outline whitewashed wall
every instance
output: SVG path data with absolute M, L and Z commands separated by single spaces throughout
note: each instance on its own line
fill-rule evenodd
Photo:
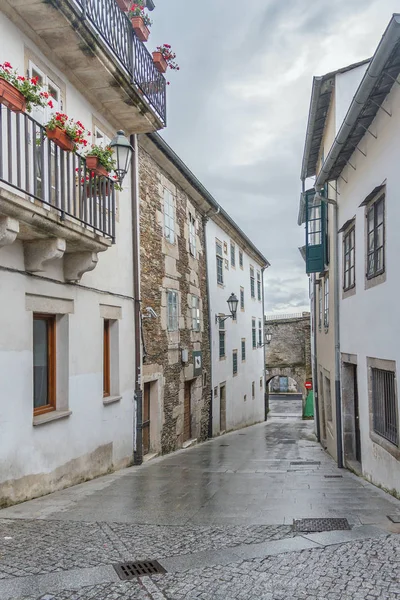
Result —
M 395 83 L 384 105 L 392 114 L 392 118 L 380 109 L 370 129 L 377 134 L 377 140 L 367 133 L 359 145 L 367 157 L 356 150 L 350 160 L 357 170 L 346 168 L 343 174 L 348 183 L 339 182 L 339 228 L 349 219 L 356 218 L 356 293 L 340 301 L 340 329 L 342 358 L 348 353 L 357 355 L 362 462 L 363 473 L 375 482 L 388 488 L 400 490 L 400 462 L 382 447 L 371 440 L 369 418 L 367 357 L 396 361 L 397 377 L 400 363 L 400 347 L 399 343 L 400 327 L 399 299 L 400 285 L 399 271 L 400 241 L 399 231 L 400 221 L 399 182 L 400 146 L 400 87 Z M 385 220 L 386 234 L 386 281 L 370 289 L 365 289 L 365 208 L 359 206 L 375 187 L 386 182 Z M 342 266 L 342 236 L 339 237 L 340 262 Z M 397 384 L 397 409 L 400 416 L 399 391 Z
M 20 241 L 0 249 L 0 267 L 10 268 L 10 272 L 0 269 L 0 504 L 41 494 L 127 464 L 132 459 L 134 416 L 133 408 L 134 366 L 131 211 L 129 181 L 127 176 L 124 192 L 119 194 L 119 211 L 116 229 L 116 244 L 105 252 L 99 254 L 99 262 L 95 270 L 84 275 L 80 285 L 63 285 L 62 259 L 51 264 L 42 275 L 54 282 L 24 274 L 23 246 Z M 66 377 L 68 408 L 72 413 L 68 418 L 33 427 L 33 402 L 32 311 L 26 309 L 26 294 L 69 300 L 73 310 L 67 317 L 66 336 L 58 341 L 58 348 L 63 346 L 68 355 L 63 373 Z M 33 51 L 66 84 L 65 113 L 81 121 L 91 131 L 93 115 L 109 129 L 113 130 L 100 114 L 93 111 L 90 105 L 53 64 L 4 15 L 0 14 L 0 62 L 8 61 L 23 74 L 25 46 Z M 103 320 L 100 315 L 100 304 L 120 308 L 118 352 L 120 400 L 108 406 L 103 405 Z
M 252 318 L 256 318 L 258 345 L 258 323 L 260 319 L 263 325 L 262 302 L 257 300 L 257 270 L 261 271 L 261 267 L 244 250 L 243 269 L 239 267 L 239 244 L 236 240 L 236 268 L 232 268 L 230 262 L 230 236 L 212 220 L 212 215 L 207 225 L 207 254 L 211 317 L 210 321 L 212 344 L 213 429 L 213 435 L 220 433 L 220 407 L 219 388 L 220 384 L 226 383 L 226 431 L 238 428 L 264 420 L 264 355 L 263 348 L 252 349 Z M 219 359 L 219 326 L 215 322 L 216 314 L 229 314 L 227 300 L 231 293 L 235 293 L 239 300 L 236 323 L 229 318 L 225 323 L 226 359 Z M 216 260 L 216 239 L 227 244 L 227 252 L 223 258 L 229 262 L 229 268 L 224 267 L 224 287 L 217 285 Z M 251 299 L 250 286 L 250 264 L 255 268 L 255 299 Z M 238 373 L 233 377 L 232 350 L 238 349 Z M 241 361 L 241 338 L 246 338 L 246 362 Z M 240 310 L 240 287 L 244 287 L 245 297 L 245 311 Z M 255 398 L 252 399 L 252 381 L 255 381 Z M 214 387 L 218 387 L 218 396 L 214 394 Z M 259 386 L 262 378 L 262 387 Z

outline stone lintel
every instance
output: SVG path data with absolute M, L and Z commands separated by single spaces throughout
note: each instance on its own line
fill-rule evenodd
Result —
M 18 221 L 12 218 L 5 216 L 0 216 L 0 247 L 12 244 L 15 240 L 19 232 L 19 225 Z
M 96 267 L 98 260 L 97 252 L 77 252 L 75 253 L 70 253 L 65 255 L 64 260 L 64 276 L 67 282 L 79 282 L 84 273 L 92 270 Z
M 63 257 L 66 247 L 66 241 L 61 238 L 51 238 L 47 239 L 34 241 L 24 243 L 25 269 L 29 272 L 41 272 L 45 271 L 46 265 L 52 261 Z

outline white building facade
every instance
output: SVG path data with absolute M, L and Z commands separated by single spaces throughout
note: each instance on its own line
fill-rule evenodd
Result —
M 0 507 L 35 497 L 131 464 L 134 450 L 135 414 L 134 406 L 135 370 L 133 269 L 132 194 L 129 175 L 125 178 L 123 191 L 116 191 L 112 179 L 99 178 L 95 193 L 81 182 L 81 173 L 86 173 L 78 155 L 65 152 L 48 140 L 43 126 L 54 110 L 81 121 L 97 143 L 108 143 L 118 129 L 124 129 L 127 135 L 143 131 L 153 131 L 163 126 L 160 114 L 132 82 L 127 65 L 115 58 L 114 50 L 96 16 L 89 15 L 77 34 L 74 15 L 81 10 L 81 3 L 67 0 L 60 9 L 44 3 L 31 5 L 27 15 L 22 4 L 16 7 L 6 2 L 0 16 L 0 63 L 9 62 L 22 75 L 37 76 L 53 100 L 53 109 L 36 109 L 30 114 L 16 114 L 1 103 L 0 142 L 2 151 L 0 160 Z M 115 3 L 113 20 L 126 18 Z M 91 55 L 85 50 L 94 41 Z M 131 99 L 129 107 L 125 102 L 127 94 Z
M 225 213 L 219 212 L 218 217 L 210 213 L 207 225 L 207 257 L 210 315 L 212 375 L 212 434 L 215 435 L 263 421 L 266 417 L 265 396 L 264 312 L 263 307 L 263 272 L 270 264 Z M 218 319 L 219 316 L 230 314 L 227 301 L 233 292 L 239 300 L 236 319 Z
M 400 249 L 398 230 L 400 223 L 400 211 L 397 199 L 398 164 L 400 159 L 399 65 L 400 55 L 400 16 L 394 14 L 372 59 L 336 75 L 335 91 L 329 109 L 335 123 L 334 134 L 323 150 L 323 159 L 316 175 L 315 189 L 329 198 L 332 213 L 327 228 L 328 237 L 334 242 L 330 260 L 337 265 L 330 287 L 330 310 L 337 324 L 336 347 L 331 349 L 339 366 L 340 396 L 336 389 L 335 405 L 341 410 L 337 417 L 339 426 L 332 433 L 344 465 L 398 495 L 400 491 L 400 407 L 397 375 L 400 358 L 397 336 L 400 326 L 397 308 L 398 271 L 396 265 Z M 321 347 L 317 338 L 316 355 L 320 362 Z M 324 405 L 323 393 L 318 389 L 318 400 Z M 321 273 L 312 276 L 320 279 Z

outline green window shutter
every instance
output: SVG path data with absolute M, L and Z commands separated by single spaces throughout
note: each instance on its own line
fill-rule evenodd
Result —
M 314 273 L 324 271 L 327 257 L 326 248 L 326 225 L 327 203 L 321 200 L 315 201 L 315 189 L 310 189 L 305 192 L 306 210 L 306 269 L 307 273 Z

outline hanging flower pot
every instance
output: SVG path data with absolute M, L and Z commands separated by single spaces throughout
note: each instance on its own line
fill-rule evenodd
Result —
M 154 51 L 153 54 L 153 58 L 154 64 L 157 70 L 161 73 L 165 73 L 167 69 L 167 62 L 164 57 L 162 53 L 158 51 Z
M 99 158 L 96 156 L 92 156 L 88 155 L 87 157 L 86 155 L 86 165 L 87 169 L 93 173 L 98 176 L 103 176 L 108 177 L 109 173 L 105 167 L 99 162 Z
M 19 113 L 25 112 L 26 108 L 26 100 L 24 95 L 17 89 L 11 84 L 4 79 L 0 78 L 0 103 L 4 105 L 14 112 Z
M 140 41 L 145 42 L 148 40 L 150 32 L 143 19 L 141 16 L 135 16 L 131 18 L 131 20 L 133 29 L 136 35 Z
M 74 141 L 69 137 L 66 131 L 56 126 L 53 130 L 46 126 L 46 133 L 48 138 L 53 141 L 59 147 L 63 150 L 68 151 L 74 151 L 76 146 Z

